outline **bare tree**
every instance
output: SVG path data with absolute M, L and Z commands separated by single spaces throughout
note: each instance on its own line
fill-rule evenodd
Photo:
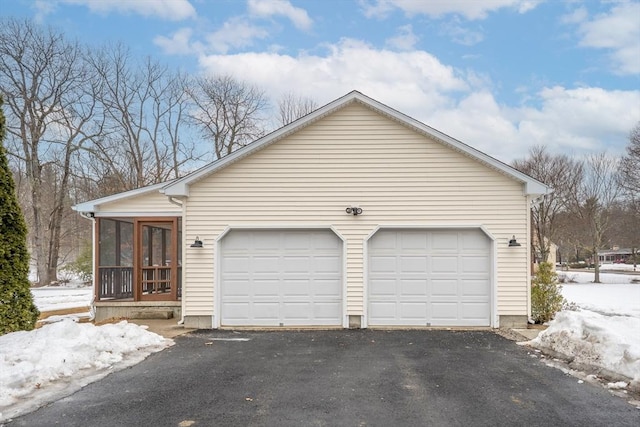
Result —
M 278 110 L 279 116 L 278 118 L 280 126 L 284 126 L 314 111 L 318 106 L 314 100 L 310 98 L 301 96 L 297 96 L 290 91 L 282 96 L 278 103 Z
M 537 146 L 530 149 L 528 157 L 522 160 L 513 161 L 513 167 L 552 187 L 553 192 L 544 196 L 540 202 L 532 207 L 532 226 L 535 239 L 533 239 L 535 252 L 542 262 L 548 261 L 551 243 L 555 241 L 558 236 L 558 230 L 561 224 L 557 220 L 560 213 L 568 208 L 568 204 L 572 197 L 577 191 L 583 176 L 583 166 L 582 162 L 574 160 L 565 155 L 553 155 L 547 152 L 546 147 L 542 146 Z
M 119 44 L 90 53 L 88 57 L 89 62 L 98 75 L 102 86 L 98 99 L 104 110 L 107 122 L 106 132 L 96 139 L 89 151 L 100 161 L 92 163 L 94 176 L 110 181 L 113 190 L 120 191 L 132 189 L 178 177 L 182 167 L 193 159 L 194 145 L 186 143 L 188 139 L 183 131 L 189 99 L 186 93 L 187 79 L 185 75 L 172 72 L 166 67 L 148 58 L 140 62 L 133 61 L 127 48 Z
M 594 283 L 600 283 L 600 272 L 598 258 L 598 251 L 603 248 L 605 237 L 611 225 L 611 213 L 620 196 L 621 189 L 617 175 L 618 165 L 618 160 L 608 156 L 604 153 L 590 155 L 585 162 L 585 176 L 572 201 L 572 212 L 576 215 L 576 219 L 584 226 L 584 231 L 587 236 L 588 244 L 594 256 L 595 272 Z
M 82 61 L 82 50 L 78 44 L 69 42 L 61 34 L 51 29 L 44 30 L 27 20 L 5 19 L 0 24 L 0 89 L 5 96 L 8 112 L 8 124 L 7 128 L 12 155 L 23 164 L 29 188 L 30 234 L 39 283 L 44 285 L 56 280 L 60 245 L 62 221 L 66 205 L 73 153 L 79 149 L 100 131 L 100 125 L 95 123 L 96 107 L 95 98 L 98 88 L 93 77 Z
M 627 153 L 622 159 L 620 163 L 620 174 L 619 172 L 620 183 L 637 214 L 640 215 L 640 121 L 632 130 L 629 137 L 629 144 L 626 149 Z
M 200 130 L 204 138 L 209 139 L 213 142 L 214 153 L 216 158 L 220 158 L 251 142 L 265 134 L 263 114 L 268 106 L 268 101 L 263 91 L 254 86 L 238 81 L 230 76 L 218 76 L 214 77 L 200 77 L 195 79 L 193 86 L 189 91 L 196 108 L 190 115 L 191 119 Z

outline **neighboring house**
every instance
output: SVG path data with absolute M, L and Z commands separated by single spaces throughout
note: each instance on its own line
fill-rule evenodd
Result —
M 611 249 L 598 251 L 598 259 L 600 264 L 625 263 L 633 260 L 634 253 L 632 248 L 620 248 L 615 246 Z
M 354 91 L 233 153 L 180 179 L 79 204 L 73 208 L 95 221 L 95 306 L 98 319 L 131 315 L 132 311 L 153 308 L 172 308 L 188 327 L 359 327 L 474 326 L 489 327 L 525 325 L 530 312 L 530 205 L 550 188 L 499 161 L 358 92 Z

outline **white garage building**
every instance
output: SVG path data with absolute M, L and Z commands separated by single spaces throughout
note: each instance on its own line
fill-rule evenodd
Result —
M 529 312 L 530 242 L 529 214 L 531 204 L 550 188 L 503 163 L 358 92 L 351 92 L 306 116 L 181 179 L 80 204 L 74 208 L 96 223 L 96 307 L 99 317 L 126 315 L 132 311 L 167 306 L 183 317 L 186 326 L 206 328 L 235 327 L 477 327 L 525 325 Z M 133 259 L 123 258 L 123 244 L 133 246 Z

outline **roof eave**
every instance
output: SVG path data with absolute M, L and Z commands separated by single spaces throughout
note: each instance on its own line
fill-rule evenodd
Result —
M 77 204 L 71 207 L 73 210 L 79 212 L 95 212 L 99 211 L 99 207 L 100 205 L 138 196 L 156 191 L 160 191 L 166 185 L 170 184 L 170 182 L 165 182 L 163 183 L 155 184 L 148 186 L 135 189 L 100 198 Z

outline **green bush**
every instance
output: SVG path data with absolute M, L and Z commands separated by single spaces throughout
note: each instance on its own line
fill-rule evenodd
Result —
M 535 323 L 541 324 L 552 320 L 556 313 L 561 310 L 565 301 L 561 293 L 562 287 L 558 281 L 558 277 L 551 263 L 545 262 L 540 264 L 536 275 L 532 280 L 531 299 L 532 317 Z
M 70 263 L 65 266 L 65 270 L 69 271 L 79 276 L 81 280 L 85 282 L 89 282 L 92 280 L 93 268 L 93 258 L 92 247 L 91 243 L 86 243 L 83 247 L 80 253 L 74 262 Z
M 28 279 L 29 263 L 29 255 L 26 242 L 27 229 L 22 212 L 18 204 L 15 192 L 15 184 L 9 167 L 3 142 L 5 134 L 5 122 L 2 107 L 3 100 L 0 96 L 0 335 L 16 331 L 33 329 L 40 313 L 34 304 Z

